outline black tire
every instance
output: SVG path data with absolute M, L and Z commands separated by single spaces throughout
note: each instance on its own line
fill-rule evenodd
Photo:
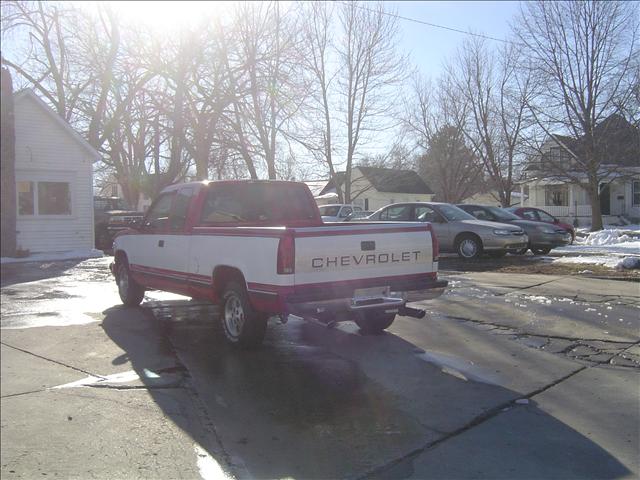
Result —
M 495 258 L 504 258 L 507 252 L 503 250 L 498 250 L 500 251 L 493 251 L 487 252 L 490 257 Z
M 517 255 L 525 255 L 529 248 L 527 247 L 525 248 L 523 248 L 514 252 L 513 253 Z
M 119 295 L 124 305 L 130 307 L 134 307 L 140 305 L 144 297 L 145 290 L 131 277 L 127 260 L 121 259 L 116 265 L 116 282 L 118 286 Z
M 532 251 L 534 255 L 544 255 L 548 254 L 551 250 L 551 248 L 549 247 L 541 247 L 543 248 L 537 247 L 539 248 L 531 248 Z
M 482 243 L 479 238 L 473 235 L 466 234 L 459 237 L 456 241 L 455 247 L 456 251 L 460 257 L 466 260 L 475 259 L 479 257 L 483 252 L 483 248 Z
M 242 348 L 255 348 L 261 344 L 265 335 L 268 317 L 264 314 L 254 310 L 249 301 L 245 288 L 238 283 L 231 281 L 226 286 L 222 297 L 220 319 L 225 336 L 228 342 L 234 346 Z
M 395 319 L 396 314 L 394 313 L 389 314 L 382 312 L 370 311 L 372 312 L 363 312 L 358 314 L 355 318 L 355 322 L 364 334 L 379 334 L 381 333 L 392 324 Z

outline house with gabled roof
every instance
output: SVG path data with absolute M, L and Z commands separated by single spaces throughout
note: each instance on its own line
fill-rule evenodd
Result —
M 582 173 L 585 182 L 574 180 L 582 178 L 580 173 L 572 174 L 573 180 L 555 171 L 552 165 L 566 165 L 566 171 L 570 172 L 574 156 L 580 159 L 584 148 L 584 138 L 577 139 L 562 135 L 550 135 L 535 155 L 528 159 L 521 182 L 522 206 L 540 208 L 562 220 L 588 226 L 591 221 L 591 206 L 588 193 L 584 186 L 588 182 Z M 619 115 L 612 115 L 595 127 L 594 136 L 598 139 L 596 154 L 599 158 L 601 182 L 599 186 L 600 206 L 604 224 L 614 224 L 626 221 L 634 222 L 640 218 L 640 129 Z
M 373 211 L 391 203 L 402 202 L 431 201 L 434 195 L 433 191 L 415 171 L 375 167 L 358 166 L 353 168 L 351 179 L 351 191 L 352 203 L 361 207 L 365 210 Z M 324 188 L 315 197 L 326 200 L 321 203 L 335 203 L 337 199 L 336 187 L 333 181 L 328 181 Z M 339 186 L 344 190 L 344 171 L 336 175 Z
M 93 193 L 93 163 L 100 158 L 99 153 L 62 118 L 30 89 L 14 93 L 15 145 L 15 165 L 17 218 L 16 223 L 18 248 L 34 253 L 47 252 L 89 251 L 94 248 Z

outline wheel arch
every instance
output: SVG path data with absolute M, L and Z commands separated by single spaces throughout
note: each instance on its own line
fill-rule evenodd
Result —
M 219 265 L 214 268 L 212 275 L 212 284 L 216 297 L 221 298 L 227 284 L 232 281 L 236 281 L 247 290 L 247 285 L 243 272 L 237 267 L 226 265 Z
M 459 243 L 465 238 L 471 237 L 479 241 L 480 247 L 484 249 L 484 244 L 481 237 L 476 233 L 474 232 L 468 231 L 464 231 L 466 232 L 461 232 L 456 235 L 454 241 L 454 248 L 457 250 Z

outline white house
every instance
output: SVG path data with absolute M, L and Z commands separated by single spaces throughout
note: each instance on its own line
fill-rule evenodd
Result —
M 93 195 L 92 175 L 93 163 L 99 159 L 99 153 L 66 122 L 31 90 L 23 90 L 15 94 L 15 166 L 17 201 L 17 247 L 32 252 L 58 252 L 74 250 L 90 251 L 94 246 Z
M 403 170 L 375 167 L 353 167 L 351 181 L 351 191 L 352 203 L 359 206 L 368 211 L 374 211 L 391 203 L 431 201 L 434 193 L 421 177 L 416 172 L 409 170 Z M 326 185 L 318 194 L 314 193 L 317 203 L 337 203 L 336 189 L 332 181 L 328 181 Z M 341 186 L 344 182 L 344 172 L 339 172 L 337 177 Z
M 598 154 L 606 157 L 601 162 L 601 182 L 599 186 L 600 207 L 604 223 L 614 224 L 626 221 L 634 223 L 640 219 L 640 131 L 620 116 L 613 115 L 596 127 L 596 133 L 604 139 Z M 559 135 L 552 135 L 544 144 L 539 155 L 530 159 L 521 187 L 522 196 L 526 199 L 521 206 L 541 208 L 564 221 L 575 222 L 579 225 L 587 225 L 591 223 L 591 206 L 588 194 L 582 183 L 570 182 L 561 175 L 551 173 L 547 163 L 570 165 L 573 161 L 563 145 L 580 154 L 581 140 Z M 575 173 L 573 177 L 585 177 Z

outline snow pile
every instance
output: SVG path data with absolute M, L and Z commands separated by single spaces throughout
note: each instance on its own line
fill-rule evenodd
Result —
M 34 262 L 53 261 L 60 261 L 80 259 L 95 258 L 103 257 L 104 255 L 103 251 L 95 249 L 91 249 L 89 250 L 76 250 L 57 252 L 49 252 L 32 254 L 26 257 L 17 258 L 11 257 L 0 257 L 0 264 Z
M 570 256 L 557 258 L 553 259 L 553 263 L 574 264 L 582 264 L 601 265 L 610 268 L 615 268 L 621 260 L 618 256 L 602 255 L 587 255 L 583 256 L 579 255 L 574 257 Z
M 616 229 L 608 229 L 590 233 L 582 243 L 585 245 L 594 246 L 602 246 L 618 244 L 632 241 L 633 239 L 629 236 Z

